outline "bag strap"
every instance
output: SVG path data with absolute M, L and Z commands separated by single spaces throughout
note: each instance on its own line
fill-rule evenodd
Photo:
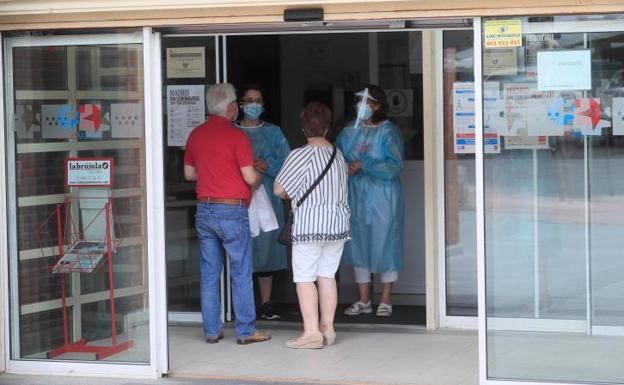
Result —
M 327 173 L 329 169 L 333 163 L 334 160 L 337 152 L 337 148 L 338 147 L 334 146 L 330 159 L 322 172 L 315 181 L 301 198 L 297 203 L 295 207 L 299 207 L 303 202 L 317 186 Z

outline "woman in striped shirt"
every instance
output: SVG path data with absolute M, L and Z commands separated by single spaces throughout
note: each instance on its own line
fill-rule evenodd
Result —
M 341 152 L 338 149 L 334 160 L 327 173 L 301 205 L 295 208 L 292 232 L 292 257 L 293 273 L 304 323 L 304 332 L 298 337 L 288 341 L 287 346 L 291 348 L 322 348 L 324 343 L 328 345 L 334 344 L 336 336 L 333 323 L 337 304 L 337 292 L 335 274 L 340 262 L 344 244 L 350 238 L 349 225 L 350 212 L 347 197 L 347 165 Z M 306 146 L 291 151 L 277 177 L 274 186 L 274 193 L 283 198 L 290 198 L 294 207 L 321 174 L 331 159 L 333 147 L 325 138 L 331 122 L 331 111 L 326 105 L 314 102 L 305 106 L 300 114 L 302 129 L 308 141 Z M 320 304 L 320 323 L 318 310 Z

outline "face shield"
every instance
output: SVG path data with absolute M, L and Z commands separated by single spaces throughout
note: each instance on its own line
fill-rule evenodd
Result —
M 356 105 L 356 120 L 355 127 L 358 128 L 359 123 L 367 120 L 371 117 L 373 112 L 372 109 L 368 103 L 369 100 L 373 102 L 378 102 L 374 97 L 370 96 L 368 88 L 365 89 L 355 94 L 358 97 L 360 97 L 360 101 Z

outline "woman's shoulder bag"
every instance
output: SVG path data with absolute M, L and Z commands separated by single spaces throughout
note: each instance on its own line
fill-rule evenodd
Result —
M 292 244 L 292 230 L 294 210 L 299 207 L 310 194 L 317 186 L 327 173 L 333 162 L 335 158 L 337 150 L 336 146 L 334 146 L 332 154 L 329 161 L 322 172 L 315 181 L 297 203 L 289 212 L 285 220 L 284 226 L 278 235 L 277 242 L 284 245 L 289 246 Z

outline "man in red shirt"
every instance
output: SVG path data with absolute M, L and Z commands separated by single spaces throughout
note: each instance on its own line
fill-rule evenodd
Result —
M 238 345 L 266 341 L 272 338 L 268 333 L 255 329 L 255 308 L 252 279 L 252 245 L 247 208 L 251 200 L 252 190 L 260 184 L 261 178 L 254 168 L 252 147 L 246 135 L 231 124 L 238 114 L 235 89 L 231 84 L 222 83 L 211 86 L 206 93 L 206 102 L 210 116 L 208 120 L 193 130 L 187 140 L 184 161 L 184 175 L 187 180 L 196 181 L 197 206 L 196 229 L 200 244 L 201 258 L 200 262 L 201 280 L 200 287 L 203 327 L 207 343 L 215 343 L 223 338 L 219 292 L 224 250 L 229 254 L 235 315 L 235 326 Z

